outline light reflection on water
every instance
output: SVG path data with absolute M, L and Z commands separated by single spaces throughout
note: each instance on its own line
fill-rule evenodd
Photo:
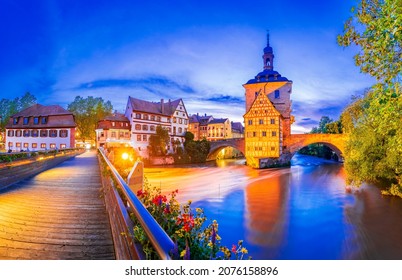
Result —
M 164 193 L 179 189 L 178 199 L 180 202 L 193 201 L 193 207 L 203 207 L 209 220 L 216 219 L 219 223 L 219 230 L 224 245 L 230 246 L 243 239 L 253 259 L 402 259 L 402 200 L 397 198 L 382 197 L 377 187 L 366 185 L 353 193 L 345 192 L 343 165 L 297 154 L 293 159 L 291 168 L 257 170 L 244 166 L 244 160 L 219 161 L 215 164 L 166 168 L 146 168 L 145 174 L 151 184 L 161 186 Z

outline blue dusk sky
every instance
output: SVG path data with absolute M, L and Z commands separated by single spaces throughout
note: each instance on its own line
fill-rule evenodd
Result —
M 373 79 L 361 73 L 352 60 L 357 48 L 344 48 L 337 45 L 336 36 L 342 33 L 344 21 L 350 16 L 350 9 L 357 2 L 336 0 L 318 1 L 267 1 L 252 0 L 246 1 L 173 0 L 169 1 L 104 0 L 0 0 L 0 98 L 14 98 L 28 91 L 35 95 L 40 103 L 45 105 L 58 104 L 65 107 L 77 96 L 95 96 L 111 101 L 115 109 L 123 112 L 129 96 L 154 101 L 182 98 L 189 113 L 211 114 L 217 117 L 227 117 L 235 121 L 241 121 L 245 110 L 243 85 L 263 69 L 262 55 L 266 42 L 266 29 L 270 34 L 270 43 L 275 53 L 274 70 L 293 81 L 293 113 L 297 121 L 292 127 L 293 132 L 306 132 L 317 124 L 321 116 L 326 115 L 337 120 L 343 107 L 349 103 L 352 95 L 360 94 L 373 83 Z

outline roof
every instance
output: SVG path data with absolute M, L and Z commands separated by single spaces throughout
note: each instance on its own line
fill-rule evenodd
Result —
M 123 114 L 115 112 L 115 113 L 109 115 L 102 119 L 102 120 L 111 121 L 130 122 L 129 121 L 129 119 Z
M 241 122 L 231 122 L 232 131 L 233 130 L 238 131 L 242 133 L 244 130 L 244 128 Z
M 190 123 L 200 123 L 202 125 L 206 125 L 214 117 L 206 115 L 203 115 L 193 114 L 190 118 Z
M 165 115 L 165 116 L 172 116 L 174 113 L 180 102 L 182 102 L 182 99 L 177 99 L 177 100 L 171 101 L 170 100 L 168 102 L 163 102 L 163 99 L 162 102 L 149 102 L 149 101 L 142 100 L 137 98 L 129 97 L 129 101 L 131 104 L 133 111 L 140 111 L 140 112 L 153 113 L 153 114 Z M 162 112 L 162 102 L 163 102 L 163 112 Z
M 54 105 L 46 106 L 40 104 L 36 104 L 34 105 L 29 107 L 11 116 L 11 118 L 18 117 L 37 117 L 41 116 L 60 115 L 72 115 L 72 113 L 58 105 Z
M 260 83 L 273 82 L 292 82 L 285 77 L 282 77 L 278 72 L 273 70 L 266 69 L 256 75 L 254 79 L 249 80 L 246 84 Z
M 74 115 L 69 111 L 64 109 L 58 105 L 54 105 L 46 106 L 40 104 L 36 104 L 11 116 L 7 125 L 6 126 L 7 129 L 13 129 L 52 128 L 67 128 L 76 127 L 76 124 L 74 120 Z M 33 117 L 47 117 L 45 124 L 40 121 L 37 125 L 33 123 Z M 23 118 L 29 117 L 28 124 L 23 124 Z M 19 118 L 18 123 L 14 124 L 14 118 Z
M 211 120 L 208 124 L 213 124 L 224 123 L 229 119 L 225 118 L 218 118 L 220 119 L 215 119 Z

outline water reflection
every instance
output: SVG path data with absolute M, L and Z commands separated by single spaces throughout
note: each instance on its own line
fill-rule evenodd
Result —
M 146 168 L 146 175 L 151 184 L 160 185 L 165 193 L 179 188 L 179 202 L 193 200 L 194 207 L 203 207 L 208 218 L 217 219 L 220 224 L 219 230 L 225 245 L 230 246 L 240 239 L 244 240 L 251 256 L 255 259 L 402 259 L 402 215 L 402 200 L 397 198 L 382 197 L 377 187 L 366 185 L 356 192 L 351 193 L 345 192 L 344 171 L 341 164 L 304 156 L 294 156 L 291 168 L 260 170 L 252 169 L 244 165 L 244 161 L 233 160 L 229 161 L 219 161 L 215 165 L 211 164 L 176 168 Z

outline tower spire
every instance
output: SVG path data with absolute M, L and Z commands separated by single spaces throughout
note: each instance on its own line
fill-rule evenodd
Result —
M 269 31 L 267 28 L 266 32 L 267 30 L 266 38 L 267 36 L 267 47 L 269 47 Z
M 267 30 L 266 38 L 267 40 L 267 45 L 264 49 L 263 52 L 264 52 L 263 56 L 264 70 L 273 70 L 273 62 L 274 56 L 272 47 L 270 45 L 269 38 L 270 40 L 269 30 Z

